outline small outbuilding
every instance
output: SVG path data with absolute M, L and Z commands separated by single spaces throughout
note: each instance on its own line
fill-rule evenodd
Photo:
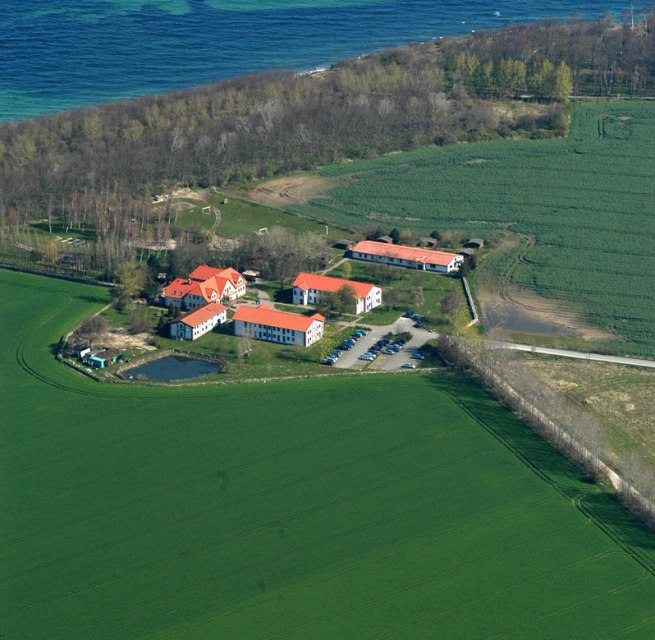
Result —
M 388 235 L 383 235 L 385 236 L 381 236 L 376 239 L 376 242 L 388 244 L 394 244 L 393 238 L 392 237 Z
M 354 246 L 354 242 L 350 240 L 346 239 L 340 239 L 334 244 L 334 248 L 344 250 L 349 250 Z
M 480 238 L 473 238 L 464 244 L 464 248 L 477 249 L 482 248 L 484 245 L 484 240 Z
M 247 281 L 252 282 L 256 282 L 256 281 L 261 275 L 260 271 L 252 269 L 247 269 L 242 274 L 246 280 Z
M 115 364 L 124 358 L 126 354 L 124 351 L 113 349 L 105 349 L 92 354 L 88 357 L 87 362 L 94 368 L 105 368 L 111 364 Z

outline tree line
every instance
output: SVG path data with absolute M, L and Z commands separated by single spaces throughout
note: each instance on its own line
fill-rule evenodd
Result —
M 9 261 L 38 262 L 53 269 L 63 267 L 59 247 L 36 237 L 26 243 L 22 235 L 27 224 L 38 220 L 50 230 L 89 230 L 90 246 L 64 252 L 75 268 L 111 274 L 117 264 L 134 258 L 137 244 L 166 238 L 170 232 L 166 206 L 153 206 L 153 195 L 169 193 L 175 186 L 228 185 L 350 158 L 358 158 L 429 144 L 445 144 L 516 135 L 563 135 L 567 126 L 566 101 L 570 93 L 650 95 L 655 93 L 655 42 L 651 13 L 645 12 L 620 25 L 607 18 L 594 23 L 549 21 L 392 49 L 336 64 L 327 71 L 313 74 L 294 74 L 281 71 L 255 75 L 163 95 L 113 103 L 0 126 L 0 256 Z M 527 93 L 538 103 L 528 115 L 516 115 L 497 102 Z
M 612 465 L 607 462 L 609 458 L 616 458 L 608 451 L 608 436 L 605 428 L 598 418 L 571 400 L 560 390 L 545 384 L 544 380 L 511 351 L 502 347 L 502 343 L 471 338 L 459 333 L 442 332 L 439 339 L 438 351 L 442 358 L 451 365 L 474 374 L 496 398 L 518 413 L 522 421 L 588 474 L 588 478 L 594 482 L 608 482 L 608 473 L 613 473 Z M 631 452 L 619 457 L 620 482 L 616 488 L 619 498 L 641 519 L 652 528 L 655 528 L 655 473 L 650 465 L 635 453 Z

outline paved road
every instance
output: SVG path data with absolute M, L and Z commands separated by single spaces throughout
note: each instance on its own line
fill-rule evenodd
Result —
M 340 368 L 349 368 L 359 370 L 369 369 L 373 370 L 388 371 L 401 368 L 403 363 L 412 362 L 418 362 L 410 359 L 411 353 L 426 343 L 429 339 L 434 339 L 437 335 L 424 329 L 414 328 L 412 319 L 400 318 L 392 324 L 381 326 L 371 326 L 371 331 L 364 337 L 359 340 L 353 349 L 344 352 L 334 366 Z M 392 355 L 381 354 L 373 363 L 357 359 L 376 342 L 388 333 L 400 333 L 406 331 L 412 333 L 412 338 L 399 353 Z M 370 326 L 365 323 L 359 323 L 363 326 Z
M 538 347 L 530 345 L 502 342 L 496 343 L 496 345 L 507 349 L 555 356 L 593 361 L 651 368 L 655 368 L 655 361 L 626 357 L 614 356 L 601 354 L 580 352 L 575 351 Z

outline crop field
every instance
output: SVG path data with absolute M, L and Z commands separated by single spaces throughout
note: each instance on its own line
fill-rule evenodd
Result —
M 320 173 L 341 183 L 321 198 L 296 210 L 355 229 L 372 223 L 426 231 L 462 229 L 472 235 L 486 237 L 505 229 L 537 239 L 533 247 L 518 261 L 509 260 L 502 274 L 517 284 L 582 311 L 588 321 L 617 335 L 618 350 L 655 356 L 655 296 L 655 250 L 651 242 L 655 235 L 655 104 L 635 101 L 574 104 L 570 136 L 565 140 L 488 142 L 429 149 L 327 167 Z
M 2 342 L 0 346 L 0 547 L 0 636 L 12 640 L 155 639 L 212 640 L 383 638 L 651 639 L 655 633 L 655 539 L 599 487 L 584 482 L 579 473 L 471 382 L 445 374 L 369 376 L 184 388 L 155 388 L 95 383 L 54 362 L 51 349 L 68 326 L 105 301 L 104 290 L 83 285 L 0 271 Z

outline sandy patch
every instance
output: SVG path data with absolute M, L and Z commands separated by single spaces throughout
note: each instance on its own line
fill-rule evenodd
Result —
M 141 349 L 147 351 L 155 350 L 157 348 L 147 343 L 151 336 L 147 333 L 142 333 L 133 335 L 128 333 L 126 329 L 113 329 L 98 337 L 95 341 L 96 344 L 101 345 L 107 348 L 126 350 L 133 348 Z
M 196 190 L 189 188 L 181 188 L 172 192 L 172 198 L 185 198 L 194 199 L 202 201 L 206 201 L 209 195 L 209 189 Z
M 487 329 L 497 328 L 506 331 L 521 333 L 565 337 L 577 336 L 589 340 L 605 340 L 616 339 L 616 336 L 586 323 L 578 311 L 568 308 L 562 302 L 542 297 L 531 291 L 519 288 L 510 284 L 512 270 L 500 278 L 482 265 L 479 269 L 476 280 L 476 296 L 480 304 L 483 323 Z M 523 247 L 527 251 L 533 243 L 532 239 L 516 234 L 506 233 L 496 251 L 516 251 Z
M 299 175 L 269 180 L 261 183 L 249 191 L 247 196 L 258 203 L 272 207 L 283 207 L 289 204 L 305 204 L 325 193 L 335 184 L 334 180 L 312 175 Z

